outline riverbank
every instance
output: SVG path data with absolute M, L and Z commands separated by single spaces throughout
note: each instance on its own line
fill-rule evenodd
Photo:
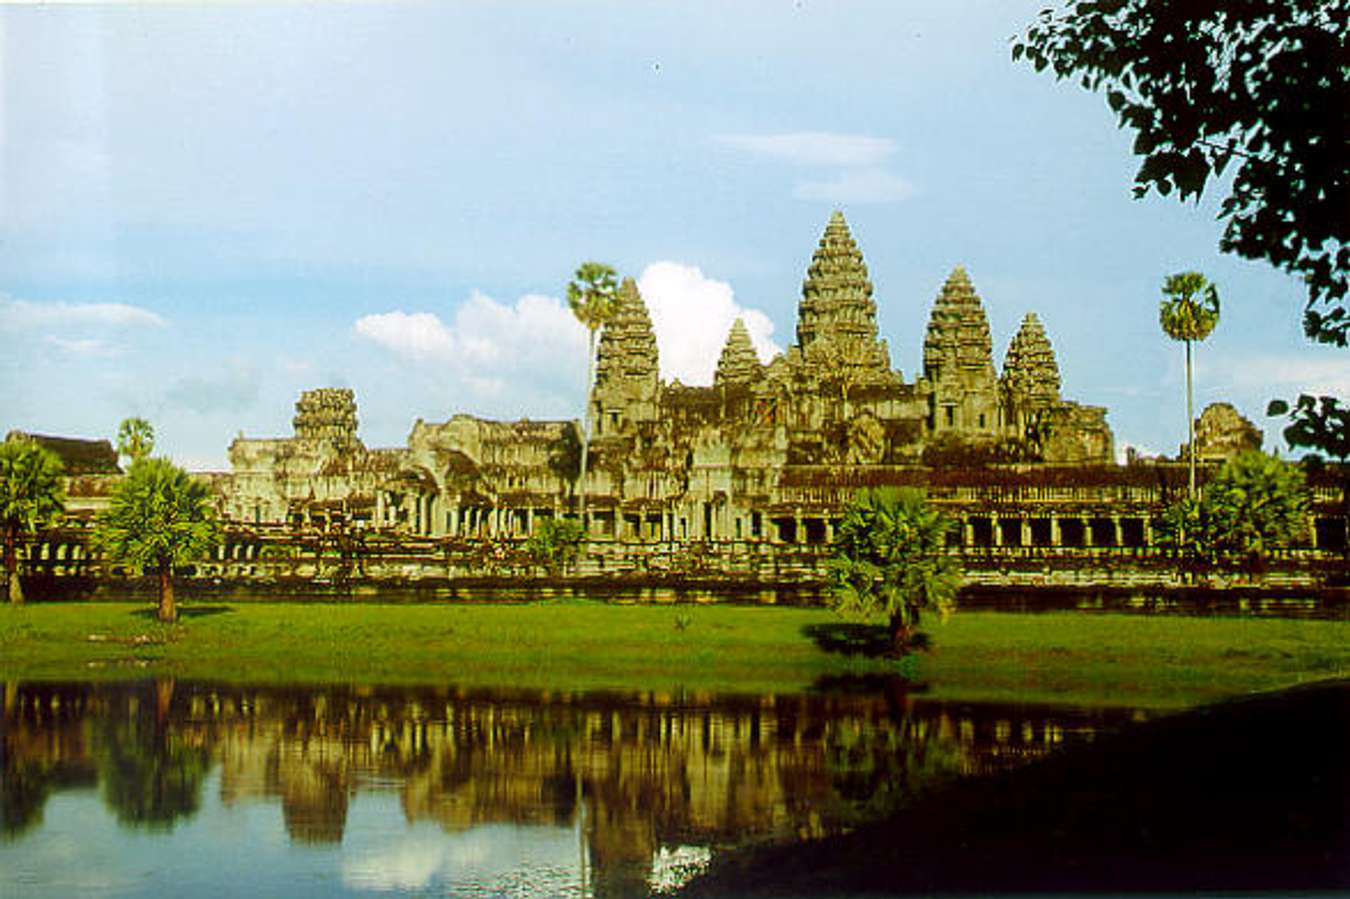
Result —
M 1350 882 L 1346 752 L 1350 752 L 1350 682 L 1339 680 L 1214 705 L 1142 724 L 1093 744 L 1070 748 L 1019 769 L 942 788 L 903 812 L 838 838 L 727 854 L 680 895 L 685 897 L 760 896 L 859 896 L 1021 893 L 1259 891 L 1283 894 L 1344 889 Z
M 1183 707 L 1350 672 L 1350 622 L 1061 613 L 1027 614 L 969 612 L 929 626 L 933 650 L 900 662 L 867 653 L 877 647 L 876 634 L 846 623 L 825 609 L 712 605 L 640 606 L 575 600 L 527 603 L 454 604 L 190 603 L 177 626 L 160 625 L 148 605 L 127 603 L 41 603 L 0 609 L 0 678 L 7 680 L 92 680 L 165 676 L 259 684 L 346 683 L 532 687 L 559 690 L 603 689 L 764 693 L 801 691 L 819 683 L 903 675 L 935 698 L 1170 708 Z

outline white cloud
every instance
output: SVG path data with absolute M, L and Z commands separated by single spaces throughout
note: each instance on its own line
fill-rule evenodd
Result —
M 455 308 L 448 322 L 435 313 L 398 311 L 367 315 L 355 321 L 355 333 L 398 357 L 441 369 L 453 383 L 447 383 L 446 394 L 463 391 L 478 401 L 473 407 L 479 412 L 511 416 L 520 415 L 558 414 L 579 403 L 584 380 L 586 332 L 559 299 L 538 295 L 524 295 L 513 303 L 503 303 L 477 291 Z
M 794 187 L 793 196 L 798 199 L 823 201 L 838 204 L 852 203 L 857 204 L 898 202 L 912 195 L 913 187 L 907 180 L 880 168 L 846 169 L 832 179 L 800 182 Z
M 725 135 L 713 137 L 715 142 L 741 150 L 783 160 L 800 165 L 819 166 L 876 166 L 894 153 L 895 145 L 891 139 L 867 136 L 826 132 L 794 132 L 763 135 Z
M 796 199 L 841 204 L 887 203 L 901 201 L 912 195 L 913 187 L 908 181 L 886 168 L 886 163 L 896 150 L 895 142 L 888 138 L 825 132 L 795 132 L 769 135 L 726 135 L 713 138 L 717 143 L 750 153 L 781 160 L 801 166 L 835 170 L 831 176 L 801 181 L 794 186 L 792 194 Z
M 705 277 L 698 267 L 671 261 L 661 261 L 647 265 L 638 281 L 640 291 L 648 307 L 657 341 L 662 376 L 688 384 L 711 385 L 718 359 L 731 327 L 737 317 L 744 319 L 752 341 L 762 362 L 781 351 L 771 338 L 774 325 L 763 312 L 738 306 L 730 284 Z
M 1344 355 L 1344 351 L 1331 350 L 1319 358 L 1314 348 L 1297 355 L 1268 355 L 1246 356 L 1236 360 L 1217 358 L 1200 361 L 1218 380 L 1240 390 L 1264 389 L 1272 395 L 1306 393 L 1350 398 L 1350 362 L 1336 354 Z M 1209 375 L 1197 364 L 1197 382 L 1201 373 Z
M 119 303 L 98 303 L 36 302 L 0 296 L 0 327 L 11 329 L 30 329 L 82 326 L 125 327 L 162 327 L 167 323 L 158 315 L 141 307 Z
M 65 338 L 53 335 L 47 335 L 44 339 L 46 343 L 70 355 L 92 357 L 117 355 L 118 349 L 97 338 Z
M 368 315 L 359 319 L 354 326 L 359 335 L 395 353 L 409 355 L 417 359 L 440 357 L 451 358 L 455 356 L 458 343 L 454 335 L 437 316 L 431 313 L 407 313 L 400 311 Z

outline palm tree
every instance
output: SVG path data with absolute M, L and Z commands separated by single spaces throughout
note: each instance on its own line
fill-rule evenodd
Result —
M 47 526 L 64 511 L 64 492 L 61 479 L 63 463 L 54 453 L 25 438 L 10 438 L 0 445 L 0 524 L 4 531 L 4 555 L 9 601 L 17 605 L 24 600 L 17 564 L 17 551 L 21 533 L 35 534 L 38 529 Z
M 145 418 L 132 417 L 123 420 L 120 424 L 117 439 L 117 450 L 120 456 L 129 457 L 132 462 L 148 457 L 153 450 L 155 441 L 154 428 Z
M 917 488 L 880 488 L 861 490 L 847 508 L 836 531 L 833 558 L 826 564 L 836 609 L 844 614 L 866 617 L 887 616 L 894 652 L 900 655 L 912 647 L 923 610 L 933 610 L 944 618 L 951 612 L 962 577 L 955 559 L 945 552 L 945 537 L 953 524 Z
M 572 313 L 588 331 L 588 360 L 587 389 L 578 481 L 580 496 L 580 515 L 584 525 L 586 500 L 585 484 L 591 428 L 591 411 L 590 392 L 593 387 L 597 336 L 600 330 L 612 320 L 618 305 L 617 276 L 613 268 L 603 263 L 585 262 L 577 270 L 572 281 L 567 284 L 567 299 Z
M 220 542 L 220 526 L 211 504 L 207 485 L 191 479 L 187 472 L 162 457 L 134 461 L 127 476 L 115 489 L 108 509 L 99 516 L 94 534 L 94 543 L 108 560 L 157 570 L 159 581 L 159 620 L 169 622 L 176 620 L 172 575 L 174 568 L 206 553 Z
M 1192 382 L 1192 342 L 1206 339 L 1218 323 L 1220 305 L 1216 286 L 1198 272 L 1182 272 L 1167 277 L 1162 292 L 1168 298 L 1160 303 L 1160 325 L 1168 337 L 1185 343 L 1189 469 L 1188 494 L 1193 497 L 1196 489 L 1196 458 Z

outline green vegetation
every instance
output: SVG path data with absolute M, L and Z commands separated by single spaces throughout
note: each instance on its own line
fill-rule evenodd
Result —
M 837 611 L 845 615 L 864 618 L 887 617 L 895 654 L 900 655 L 914 648 L 923 610 L 935 611 L 945 620 L 954 603 L 961 579 L 956 560 L 944 553 L 944 540 L 952 524 L 918 489 L 882 487 L 861 490 L 846 509 L 836 532 L 833 557 L 827 562 L 827 575 Z
M 583 436 L 581 446 L 578 486 L 580 493 L 580 508 L 583 519 L 585 512 L 585 481 L 591 432 L 591 414 L 590 393 L 595 379 L 596 341 L 599 331 L 612 320 L 618 305 L 618 288 L 615 269 L 605 264 L 596 262 L 585 262 L 577 270 L 572 281 L 567 284 L 566 293 L 571 312 L 588 331 L 588 362 Z
M 58 518 L 64 510 L 64 495 L 61 481 L 62 465 L 57 456 L 29 439 L 15 438 L 0 444 L 0 526 L 4 532 L 4 558 L 9 601 L 19 605 L 24 599 L 17 564 L 19 543 L 22 535 L 32 535 Z
M 1059 78 L 1078 78 L 1085 89 L 1103 91 L 1120 127 L 1136 132 L 1133 151 L 1142 160 L 1135 177 L 1135 196 L 1176 191 L 1180 201 L 1200 197 L 1212 177 L 1219 178 L 1231 164 L 1235 168 L 1218 216 L 1226 223 L 1219 249 L 1251 259 L 1262 259 L 1304 280 L 1309 290 L 1304 329 L 1315 340 L 1345 346 L 1350 335 L 1350 309 L 1346 308 L 1350 195 L 1344 115 L 1325 112 L 1350 108 L 1350 67 L 1344 64 L 1344 49 L 1350 41 L 1350 20 L 1341 4 L 1315 0 L 1270 0 L 1258 3 L 1234 3 L 1223 0 L 1162 4 L 1148 0 L 1075 0 L 1058 9 L 1047 8 L 1012 49 L 1013 59 L 1026 58 L 1038 72 L 1049 68 Z
M 1260 573 L 1273 550 L 1291 545 L 1305 535 L 1309 502 L 1302 468 L 1261 452 L 1247 452 L 1226 463 L 1206 486 L 1201 499 L 1188 498 L 1168 508 L 1160 526 L 1165 542 L 1182 551 L 1183 557 L 1201 569 L 1213 567 L 1242 569 L 1252 574 Z
M 220 542 L 220 526 L 211 504 L 210 492 L 205 484 L 192 480 L 186 472 L 165 458 L 136 460 L 125 478 L 116 486 L 109 507 L 99 515 L 92 542 L 108 561 L 157 570 L 159 577 L 159 620 L 172 623 L 177 617 L 172 580 L 174 567 L 183 565 L 205 554 Z
M 154 448 L 155 436 L 153 427 L 147 420 L 137 417 L 123 419 L 119 427 L 116 446 L 119 456 L 129 458 L 133 463 L 149 457 Z
M 577 559 L 584 535 L 581 523 L 575 519 L 559 518 L 548 518 L 538 522 L 534 532 L 526 542 L 525 549 L 536 562 L 554 574 L 567 570 Z
M 1196 451 L 1194 430 L 1192 342 L 1205 340 L 1219 321 L 1219 300 L 1216 287 L 1198 272 L 1183 272 L 1169 276 L 1164 283 L 1163 292 L 1167 299 L 1160 303 L 1159 315 L 1161 328 L 1167 336 L 1185 343 L 1187 420 L 1189 475 L 1189 493 L 1193 498 L 1196 488 Z
M 121 603 L 52 603 L 0 608 L 0 678 L 8 680 L 120 679 L 158 675 L 248 683 L 447 684 L 568 690 L 592 689 L 780 693 L 804 690 L 821 677 L 910 673 L 937 698 L 1173 708 L 1350 672 L 1350 622 L 1053 614 L 962 613 L 937 630 L 934 651 L 900 660 L 855 658 L 822 650 L 808 630 L 839 625 L 831 610 L 717 605 L 625 606 L 574 600 L 520 605 L 248 604 L 188 607 L 178 625 L 159 624 L 144 607 Z

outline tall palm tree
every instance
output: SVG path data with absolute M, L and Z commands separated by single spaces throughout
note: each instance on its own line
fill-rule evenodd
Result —
M 910 649 L 924 610 L 936 611 L 944 619 L 951 611 L 962 578 L 956 560 L 945 552 L 945 537 L 953 524 L 917 488 L 864 488 L 846 509 L 835 535 L 833 558 L 826 564 L 836 609 L 842 613 L 866 617 L 887 616 L 894 650 L 898 655 Z
M 117 437 L 117 451 L 119 455 L 129 457 L 132 462 L 148 457 L 153 450 L 155 441 L 154 427 L 145 418 L 132 417 L 123 420 L 120 424 Z
M 55 454 L 28 439 L 12 438 L 0 444 L 0 525 L 4 531 L 4 555 L 9 601 L 17 605 L 24 600 L 17 564 L 18 544 L 22 533 L 32 534 L 54 521 L 64 510 L 64 492 L 61 479 L 62 463 Z
M 572 313 L 588 330 L 588 354 L 587 391 L 584 415 L 578 482 L 580 495 L 580 515 L 584 526 L 586 502 L 585 484 L 588 460 L 588 450 L 591 433 L 591 409 L 590 394 L 594 383 L 596 347 L 599 331 L 614 318 L 618 305 L 617 274 L 611 266 L 597 262 L 585 262 L 577 270 L 572 281 L 567 284 L 567 299 Z
M 1189 461 L 1188 494 L 1193 497 L 1196 489 L 1196 457 L 1192 381 L 1192 342 L 1206 339 L 1218 323 L 1220 315 L 1220 305 L 1216 286 L 1198 272 L 1181 272 L 1167 277 L 1162 291 L 1166 299 L 1160 303 L 1160 325 L 1169 338 L 1185 342 L 1187 414 Z
M 127 476 L 115 489 L 109 507 L 99 516 L 94 534 L 94 544 L 109 560 L 157 571 L 159 580 L 159 620 L 170 622 L 177 618 L 172 579 L 173 569 L 205 554 L 220 542 L 220 527 L 205 484 L 191 479 L 187 472 L 162 457 L 134 461 Z

